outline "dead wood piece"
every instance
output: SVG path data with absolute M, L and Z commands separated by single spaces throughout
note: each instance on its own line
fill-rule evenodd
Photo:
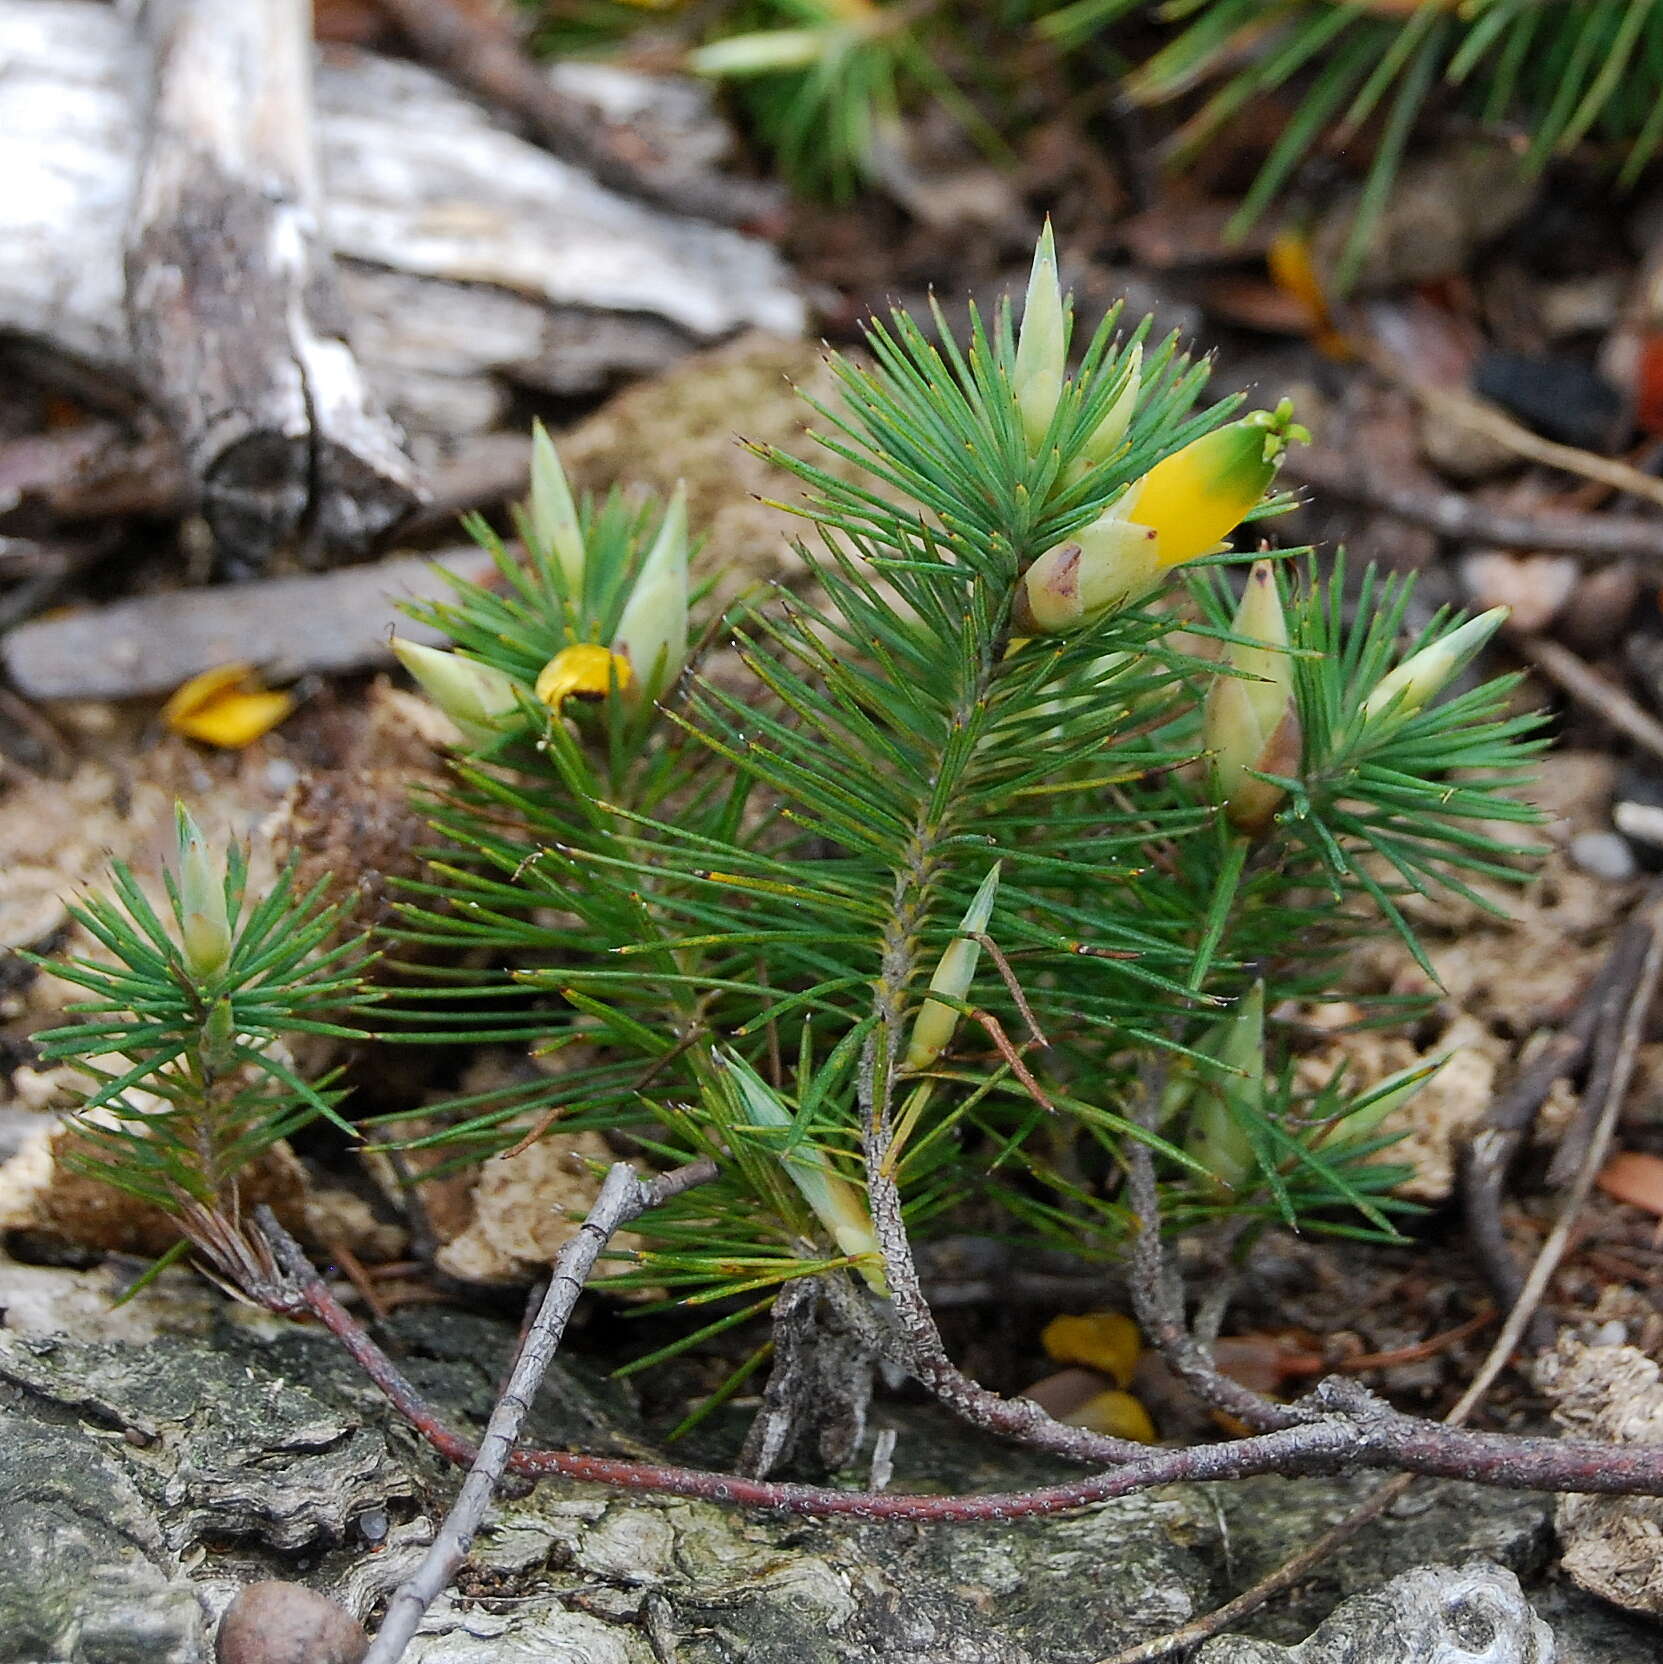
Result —
M 0 660 L 19 691 L 34 699 L 123 699 L 170 692 L 191 677 L 215 666 L 244 661 L 260 664 L 272 678 L 346 672 L 392 663 L 388 640 L 395 627 L 409 638 L 433 643 L 440 639 L 405 618 L 395 609 L 398 599 L 449 593 L 436 566 L 485 582 L 492 568 L 489 556 L 475 548 L 428 557 L 405 556 L 323 574 L 145 596 L 58 618 L 37 620 L 13 630 L 0 645 Z
M 579 166 L 607 187 L 669 210 L 732 225 L 778 230 L 783 216 L 782 193 L 762 182 L 685 169 L 674 156 L 655 154 L 628 130 L 613 130 L 597 111 L 554 85 L 524 53 L 505 26 L 491 24 L 448 0 L 375 0 L 417 51 L 440 71 L 517 119 L 535 140 L 556 155 Z
M 188 481 L 176 442 L 153 425 L 138 434 L 113 421 L 94 418 L 71 427 L 22 436 L 0 443 L 0 531 L 38 536 L 73 522 L 134 515 L 167 515 L 177 512 L 187 497 Z
M 372 397 L 346 338 L 345 317 L 321 223 L 322 198 L 312 144 L 310 6 L 303 0 L 248 0 L 231 7 L 213 0 L 145 0 L 138 25 L 150 52 L 152 98 L 125 248 L 126 312 L 141 380 L 181 438 L 209 524 L 230 567 L 256 571 L 274 551 L 299 539 L 329 549 L 364 551 L 406 516 L 422 495 L 400 435 Z
M 427 68 L 369 53 L 338 48 L 315 64 L 316 141 L 338 282 L 352 320 L 353 350 L 375 397 L 405 428 L 424 467 L 443 460 L 458 440 L 500 426 L 519 385 L 561 394 L 594 392 L 751 327 L 795 337 L 804 327 L 805 305 L 778 253 L 756 238 L 627 199 L 509 130 Z M 8 366 L 26 354 L 33 380 L 127 419 L 142 400 L 124 309 L 123 251 L 141 142 L 144 75 L 133 36 L 116 8 L 88 0 L 0 0 L 0 126 L 7 161 L 7 189 L 0 193 L 0 329 Z M 649 79 L 613 70 L 613 80 L 658 97 Z M 705 153 L 711 141 L 700 135 L 677 150 Z

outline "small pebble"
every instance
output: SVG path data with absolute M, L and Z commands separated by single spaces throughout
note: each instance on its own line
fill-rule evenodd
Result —
M 1571 841 L 1569 854 L 1574 865 L 1590 875 L 1613 882 L 1625 881 L 1636 876 L 1638 865 L 1634 853 L 1627 840 L 1617 833 L 1609 831 L 1590 831 L 1578 834 Z
M 242 1589 L 225 1612 L 218 1630 L 215 1649 L 216 1664 L 359 1664 L 368 1648 L 369 1639 L 361 1625 L 339 1604 L 319 1592 L 297 1583 L 273 1580 L 253 1584 Z

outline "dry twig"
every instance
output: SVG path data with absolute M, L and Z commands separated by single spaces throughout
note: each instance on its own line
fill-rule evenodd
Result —
M 1489 508 L 1460 492 L 1417 488 L 1385 479 L 1365 469 L 1351 466 L 1335 452 L 1313 449 L 1287 455 L 1283 478 L 1327 494 L 1371 507 L 1454 541 L 1537 552 L 1567 553 L 1592 561 L 1635 559 L 1657 565 L 1663 562 L 1663 520 L 1570 513 L 1519 514 Z
M 1663 726 L 1615 683 L 1606 679 L 1573 652 L 1556 641 L 1540 636 L 1515 636 L 1510 642 L 1518 653 L 1571 696 L 1654 757 L 1663 760 Z
M 715 1176 L 715 1165 L 707 1159 L 645 1181 L 626 1163 L 614 1164 L 583 1226 L 561 1249 L 541 1305 L 521 1347 L 508 1383 L 499 1397 L 464 1484 L 416 1572 L 395 1593 L 363 1664 L 397 1664 L 427 1609 L 449 1583 L 466 1558 L 542 1380 L 560 1344 L 567 1323 L 597 1259 L 615 1232 L 653 1207 Z

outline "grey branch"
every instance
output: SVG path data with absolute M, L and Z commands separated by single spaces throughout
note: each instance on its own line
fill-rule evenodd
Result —
M 417 1571 L 394 1593 L 384 1619 L 363 1664 L 396 1664 L 432 1602 L 444 1590 L 466 1558 L 542 1380 L 559 1347 L 568 1320 L 598 1258 L 615 1232 L 655 1206 L 715 1176 L 715 1163 L 703 1159 L 651 1180 L 642 1180 L 626 1162 L 613 1165 L 584 1224 L 561 1248 L 547 1289 L 458 1496 Z

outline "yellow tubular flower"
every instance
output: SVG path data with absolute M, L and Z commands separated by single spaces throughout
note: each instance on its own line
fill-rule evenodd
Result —
M 1092 1368 L 1111 1378 L 1121 1388 L 1129 1387 L 1143 1349 L 1141 1334 L 1135 1322 L 1125 1314 L 1114 1310 L 1077 1315 L 1060 1315 L 1049 1322 L 1041 1333 L 1041 1342 L 1048 1356 L 1057 1362 Z
M 1204 722 L 1205 743 L 1213 755 L 1214 794 L 1237 829 L 1254 837 L 1265 831 L 1285 795 L 1283 790 L 1251 772 L 1290 775 L 1299 764 L 1301 735 L 1294 696 L 1287 627 L 1271 561 L 1257 561 L 1250 570 L 1244 597 L 1232 626 L 1240 640 L 1226 644 L 1225 662 L 1242 676 L 1216 675 L 1207 697 Z
M 164 725 L 172 731 L 205 744 L 225 749 L 243 749 L 284 720 L 296 707 L 295 697 L 287 691 L 270 691 L 261 686 L 253 666 L 242 662 L 213 668 L 190 679 L 169 698 L 161 714 Z
M 1264 497 L 1288 443 L 1309 437 L 1292 419 L 1291 403 L 1283 401 L 1274 412 L 1259 411 L 1190 443 L 1133 483 L 1097 520 L 1038 558 L 1023 575 L 1016 599 L 1014 621 L 1019 634 L 1058 633 L 1087 624 L 1146 595 L 1169 569 L 1217 549 L 1223 538 Z
M 1123 1390 L 1109 1389 L 1096 1394 L 1062 1419 L 1065 1425 L 1089 1429 L 1110 1436 L 1148 1444 L 1156 1443 L 1158 1433 L 1147 1411 L 1138 1398 Z
M 627 689 L 631 681 L 631 668 L 628 660 L 596 644 L 575 644 L 562 649 L 543 668 L 533 685 L 536 698 L 557 712 L 568 698 L 598 699 L 606 697 L 614 687 L 621 691 Z
M 1212 551 L 1266 494 L 1289 442 L 1309 437 L 1293 423 L 1291 402 L 1284 400 L 1274 412 L 1259 411 L 1199 438 L 1162 461 L 1132 488 L 1134 498 L 1127 516 L 1155 532 L 1158 547 L 1157 566 L 1164 571 Z

